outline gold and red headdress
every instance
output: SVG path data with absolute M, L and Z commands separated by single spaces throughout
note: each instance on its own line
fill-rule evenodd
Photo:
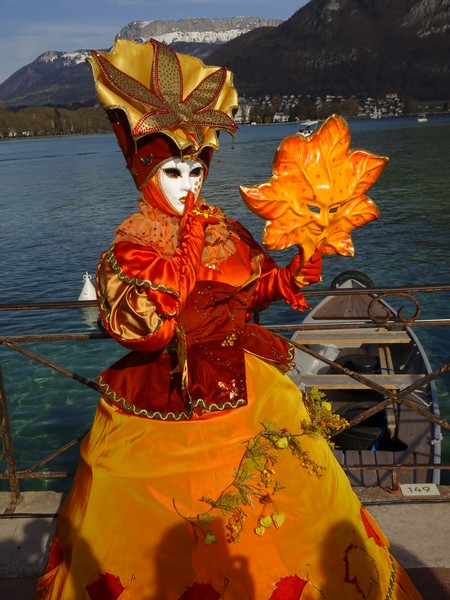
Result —
M 208 167 L 213 151 L 219 149 L 217 131 L 222 130 L 234 135 L 237 129 L 233 116 L 238 104 L 237 93 L 232 82 L 232 74 L 224 67 L 207 66 L 198 58 L 174 52 L 169 46 L 155 40 L 143 44 L 118 38 L 110 52 L 92 51 L 87 59 L 92 66 L 98 99 L 108 115 L 129 169 L 140 190 L 162 162 L 174 156 L 199 159 Z

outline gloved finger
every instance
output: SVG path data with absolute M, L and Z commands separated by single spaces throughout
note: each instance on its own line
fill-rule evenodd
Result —
M 300 268 L 300 273 L 306 276 L 314 276 L 321 275 L 322 271 L 322 269 L 311 267 L 312 268 L 305 267 Z
M 186 196 L 185 203 L 185 213 L 191 212 L 194 209 L 195 205 L 195 197 L 192 191 L 188 191 Z
M 322 252 L 320 249 L 316 249 L 313 254 L 307 262 L 315 263 L 317 262 L 321 262 L 322 260 Z
M 310 283 L 317 283 L 322 281 L 322 278 L 320 274 L 308 274 L 302 273 L 304 279 Z

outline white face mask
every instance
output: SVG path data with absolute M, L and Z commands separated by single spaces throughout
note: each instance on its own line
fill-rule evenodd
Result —
M 186 159 L 174 158 L 162 165 L 157 172 L 159 185 L 160 189 L 170 206 L 179 214 L 183 214 L 185 206 L 185 200 L 188 192 L 192 191 L 196 200 L 200 193 L 203 182 L 204 174 L 204 168 L 201 162 Z

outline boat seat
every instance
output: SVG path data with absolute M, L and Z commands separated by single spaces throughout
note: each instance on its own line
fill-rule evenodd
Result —
M 302 383 L 309 389 L 316 387 L 321 390 L 332 389 L 367 389 L 368 386 L 345 374 L 328 374 L 306 375 L 299 374 L 292 377 L 293 382 L 297 385 Z M 391 390 L 395 390 L 402 389 L 419 381 L 426 374 L 364 374 L 364 377 L 385 388 Z
M 397 330 L 395 331 L 384 328 L 374 327 L 376 328 L 344 329 L 310 330 L 298 331 L 292 341 L 305 345 L 310 344 L 328 345 L 332 344 L 337 346 L 350 345 L 360 345 L 364 343 L 377 344 L 409 343 L 411 339 L 405 330 Z
M 319 305 L 316 311 L 310 316 L 315 320 L 335 320 L 339 319 L 354 320 L 368 319 L 368 308 L 375 296 L 367 294 L 359 294 L 353 295 L 349 294 L 338 297 L 334 297 L 332 302 L 324 302 L 323 305 Z M 384 305 L 376 304 L 372 306 L 372 317 L 379 318 L 383 321 L 388 318 L 390 319 L 394 317 L 392 310 Z

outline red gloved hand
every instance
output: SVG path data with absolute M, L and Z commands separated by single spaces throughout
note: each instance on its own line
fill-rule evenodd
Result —
M 323 267 L 322 258 L 322 252 L 319 250 L 317 248 L 309 260 L 303 263 L 299 270 L 298 274 L 302 275 L 304 280 L 306 280 L 309 284 L 318 282 L 322 281 L 322 271 Z
M 316 283 L 322 281 L 322 270 L 323 266 L 322 261 L 322 255 L 321 251 L 316 249 L 314 253 L 308 261 L 303 262 L 303 253 L 301 249 L 293 258 L 288 266 L 288 268 L 296 284 L 300 287 L 305 287 L 313 283 Z

